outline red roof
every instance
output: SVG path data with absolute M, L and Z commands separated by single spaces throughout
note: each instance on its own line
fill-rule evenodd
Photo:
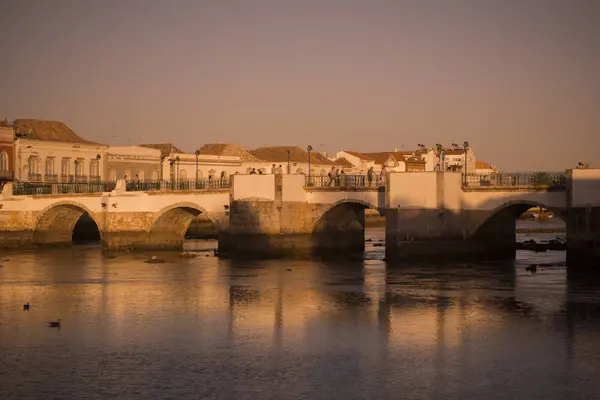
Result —
M 370 157 L 363 153 L 351 151 L 342 151 L 344 152 L 351 155 L 356 157 L 362 160 L 370 161 L 374 161 L 374 159 Z

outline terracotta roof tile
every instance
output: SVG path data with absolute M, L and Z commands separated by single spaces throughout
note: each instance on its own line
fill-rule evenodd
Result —
M 486 162 L 477 160 L 475 164 L 476 169 L 493 169 L 493 167 L 489 164 Z
M 228 156 L 234 156 L 239 157 L 243 161 L 258 161 L 257 158 L 240 145 L 234 144 L 205 144 L 199 149 L 199 153 L 207 155 Z
M 171 143 L 163 143 L 159 144 L 142 144 L 139 146 L 144 147 L 157 149 L 161 151 L 161 155 L 165 156 L 171 153 L 183 153 L 185 152 Z
M 308 162 L 308 153 L 298 146 L 274 146 L 272 147 L 264 147 L 248 151 L 253 155 L 253 156 L 260 160 L 267 162 L 287 162 L 288 158 L 288 149 L 290 153 L 290 162 Z M 311 152 L 311 162 L 316 164 L 327 165 L 333 165 L 334 163 L 321 154 L 316 152 Z
M 345 168 L 352 168 L 354 167 L 352 163 L 345 158 L 343 157 L 339 157 L 341 158 L 337 158 L 334 162 L 335 165 L 338 166 Z
M 77 143 L 88 144 L 99 144 L 94 142 L 84 139 L 79 136 L 66 125 L 62 122 L 56 121 L 48 121 L 32 119 L 18 119 L 14 121 L 14 129 L 16 134 L 23 138 L 46 141 L 51 141 Z
M 344 150 L 343 152 L 344 152 L 351 155 L 356 157 L 362 160 L 369 161 L 375 161 L 370 157 L 368 156 L 364 153 L 357 152 Z

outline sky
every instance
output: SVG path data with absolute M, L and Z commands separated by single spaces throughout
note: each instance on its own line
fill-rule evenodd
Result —
M 0 51 L 3 57 L 0 68 L 0 117 L 56 120 L 64 122 L 84 138 L 108 144 L 129 144 L 171 142 L 190 152 L 206 143 L 237 143 L 250 148 L 272 145 L 311 145 L 318 151 L 354 150 L 367 152 L 416 149 L 418 143 L 433 145 L 469 142 L 478 158 L 506 170 L 558 170 L 574 167 L 580 160 L 600 168 L 600 1 L 596 0 L 294 0 L 255 1 L 251 0 L 126 0 L 0 0 Z

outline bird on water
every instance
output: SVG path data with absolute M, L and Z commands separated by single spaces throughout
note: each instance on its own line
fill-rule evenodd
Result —
M 24 311 L 28 311 L 30 309 L 30 305 L 27 301 L 27 303 L 23 304 L 23 309 Z
M 62 320 L 58 319 L 55 321 L 48 322 L 50 328 L 51 327 L 60 327 L 61 323 L 60 321 Z

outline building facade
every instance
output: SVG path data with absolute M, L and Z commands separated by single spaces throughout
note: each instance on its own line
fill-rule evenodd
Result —
M 248 151 L 259 161 L 243 163 L 246 168 L 245 173 L 249 173 L 254 169 L 258 172 L 265 174 L 270 174 L 274 164 L 277 169 L 280 165 L 283 174 L 303 174 L 308 175 L 309 171 L 309 163 L 308 152 L 297 146 L 274 146 L 272 147 L 264 147 Z M 343 168 L 343 165 L 338 165 L 319 152 L 311 152 L 310 157 L 310 176 L 327 176 L 332 167 L 337 168 Z
M 110 146 L 105 150 L 104 175 L 106 180 L 111 181 L 115 181 L 119 179 L 136 180 L 142 181 L 147 180 L 159 180 L 162 166 L 161 151 L 153 148 L 137 146 Z
M 6 182 L 11 181 L 14 177 L 14 134 L 13 127 L 8 124 L 0 124 L 0 185 L 2 185 Z
M 14 120 L 15 140 L 15 179 L 27 182 L 70 183 L 75 182 L 102 181 L 103 162 L 102 155 L 107 146 L 85 140 L 77 135 L 62 122 L 34 120 Z

